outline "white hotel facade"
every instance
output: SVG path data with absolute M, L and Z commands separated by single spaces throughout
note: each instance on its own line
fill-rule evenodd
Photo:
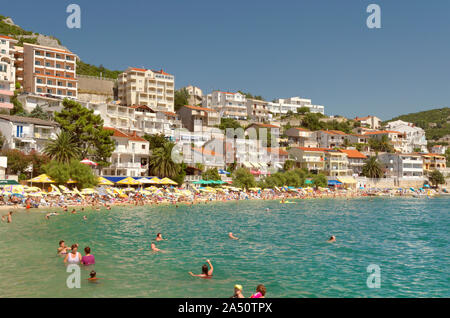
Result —
M 158 71 L 132 67 L 130 67 L 124 72 L 118 75 L 118 97 L 120 101 L 120 104 L 129 106 L 142 105 L 148 106 L 156 110 L 174 112 L 174 83 L 175 79 L 173 75 L 167 73 L 162 70 Z
M 311 99 L 307 99 L 298 97 L 292 97 L 284 99 L 278 99 L 268 104 L 268 109 L 271 113 L 276 114 L 286 114 L 290 111 L 297 114 L 297 109 L 303 107 L 307 107 L 311 113 L 319 113 L 324 114 L 324 106 L 320 105 L 313 105 Z
M 7 36 L 0 35 L 0 109 L 12 109 L 14 105 L 10 102 L 10 98 L 14 95 L 15 77 L 15 56 L 14 45 L 17 41 Z
M 206 95 L 203 99 L 202 106 L 206 108 L 210 108 L 219 112 L 220 117 L 225 118 L 231 118 L 239 120 L 247 120 L 247 101 L 246 97 L 238 92 L 237 93 L 218 91 L 214 91 L 210 94 Z

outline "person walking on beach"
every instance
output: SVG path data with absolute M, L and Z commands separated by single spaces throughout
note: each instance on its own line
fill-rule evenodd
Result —
M 78 244 L 73 244 L 71 247 L 71 252 L 67 254 L 65 258 L 64 259 L 64 263 L 69 264 L 79 264 L 82 258 L 81 254 L 78 251 Z
M 87 265 L 94 265 L 95 263 L 95 259 L 94 255 L 90 254 L 91 250 L 89 246 L 88 246 L 84 248 L 85 254 L 86 255 L 82 257 L 81 262 L 82 264 Z
M 212 278 L 213 272 L 213 267 L 210 261 L 211 260 L 206 260 L 206 261 L 210 267 L 210 269 L 208 269 L 208 267 L 205 263 L 202 267 L 202 273 L 198 275 L 194 274 L 191 272 L 189 272 L 190 275 L 195 277 L 208 278 Z
M 13 211 L 9 211 L 7 215 L 2 216 L 2 221 L 5 221 L 5 218 L 7 223 L 12 223 L 12 217 Z

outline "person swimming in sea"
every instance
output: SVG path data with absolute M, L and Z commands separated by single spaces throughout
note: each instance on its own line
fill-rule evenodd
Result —
M 238 240 L 240 238 L 238 238 L 232 235 L 234 234 L 231 232 L 230 231 L 228 235 L 230 239 Z
M 45 216 L 45 217 L 47 220 L 51 217 L 49 216 L 55 216 L 60 215 L 56 212 L 50 212 L 49 214 L 48 212 Z
M 266 290 L 265 286 L 263 284 L 259 284 L 256 289 L 256 293 L 251 296 L 250 298 L 265 298 Z
M 242 293 L 243 287 L 241 285 L 237 284 L 234 287 L 234 292 L 233 296 L 229 297 L 232 298 L 245 298 L 245 297 Z
M 154 244 L 152 241 L 151 246 L 152 251 L 157 252 L 161 252 L 163 251 L 157 248 L 156 247 L 155 242 Z
M 87 218 L 85 214 L 83 217 L 83 220 L 87 220 Z
M 190 275 L 195 277 L 199 277 L 207 279 L 208 278 L 212 278 L 213 272 L 213 266 L 210 261 L 211 260 L 206 260 L 206 261 L 210 267 L 208 270 L 208 267 L 205 263 L 202 267 L 202 273 L 198 275 L 194 274 L 191 272 L 189 272 Z
M 336 239 L 334 235 L 332 235 L 327 241 L 327 242 L 332 243 L 332 242 L 336 242 Z
M 98 282 L 99 279 L 103 279 L 96 276 L 98 274 L 93 270 L 92 270 L 89 275 L 91 276 L 87 279 L 87 280 L 91 282 Z
M 156 238 L 155 240 L 158 241 L 163 241 L 164 240 L 161 233 L 157 233 Z

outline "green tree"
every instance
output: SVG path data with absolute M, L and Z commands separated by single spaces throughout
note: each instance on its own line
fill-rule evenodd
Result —
M 89 110 L 78 103 L 68 99 L 64 99 L 63 103 L 64 109 L 60 112 L 55 114 L 55 120 L 60 124 L 61 129 L 76 137 L 76 146 L 80 149 L 81 157 L 86 157 L 90 156 L 101 166 L 107 166 L 110 164 L 108 160 L 111 156 L 115 148 L 115 144 L 111 137 L 113 133 L 112 131 L 103 129 L 103 121 L 99 115 L 95 115 L 93 110 Z
M 64 184 L 70 179 L 77 181 L 77 187 L 82 188 L 92 187 L 98 184 L 97 178 L 93 172 L 92 168 L 89 166 L 81 163 L 77 160 L 72 160 L 68 163 L 64 163 L 53 160 L 43 166 L 43 169 L 47 175 L 48 175 L 58 183 Z
M 370 138 L 369 141 L 369 145 L 371 149 L 377 152 L 386 152 L 391 153 L 395 152 L 395 150 L 391 143 L 389 139 L 386 135 L 382 135 L 381 139 L 374 138 Z
M 180 165 L 179 163 L 179 171 L 177 175 L 173 177 L 172 176 L 172 181 L 173 180 L 179 184 L 177 185 L 182 185 L 184 182 L 186 176 L 186 172 L 187 166 L 183 161 Z
M 2 156 L 6 156 L 7 158 L 8 172 L 11 174 L 15 174 L 19 175 L 25 171 L 26 170 L 30 163 L 30 158 L 26 154 L 21 151 L 17 149 L 9 149 L 7 150 L 3 150 L 2 152 Z
M 315 187 L 324 187 L 324 188 L 328 186 L 328 181 L 325 175 L 321 174 L 317 174 L 312 177 L 312 181 Z
M 302 107 L 301 107 L 297 109 L 297 113 L 303 115 L 310 112 L 310 111 L 309 107 L 304 106 Z
M 302 120 L 302 126 L 312 131 L 316 131 L 322 129 L 322 126 L 320 120 L 319 122 L 320 115 L 319 117 L 318 113 L 306 113 Z
M 79 162 L 80 158 L 81 150 L 77 144 L 75 136 L 67 131 L 63 130 L 58 134 L 56 139 L 51 141 L 46 145 L 44 149 L 44 153 L 51 158 L 51 159 L 61 163 L 69 163 L 73 159 L 77 159 Z
M 40 105 L 37 105 L 29 115 L 29 117 L 37 118 L 45 120 L 50 120 L 51 118 L 51 116 L 46 112 L 43 109 Z
M 232 129 L 242 128 L 242 127 L 238 121 L 234 119 L 230 118 L 221 118 L 221 122 L 219 126 L 219 127 L 221 130 L 225 130 L 228 128 L 234 128 Z
M 11 115 L 24 116 L 27 114 L 24 108 L 23 107 L 22 103 L 18 100 L 17 95 L 18 97 L 18 90 L 15 90 L 13 95 L 10 100 L 13 105 L 13 109 L 11 109 L 10 113 Z
M 207 169 L 206 171 L 202 173 L 202 179 L 207 180 L 221 180 L 221 178 L 218 172 L 217 168 L 210 168 L 212 169 Z
M 435 169 L 436 170 L 433 170 L 429 176 L 429 181 L 435 186 L 441 185 L 446 183 L 443 174 L 439 171 Z
M 367 159 L 362 169 L 362 174 L 367 177 L 370 178 L 382 178 L 384 175 L 383 169 L 375 156 L 372 156 Z
M 163 133 L 159 134 L 151 135 L 145 134 L 143 138 L 149 141 L 149 149 L 152 150 L 163 147 L 165 144 L 169 142 Z
M 294 166 L 295 162 L 292 160 L 288 160 L 290 159 L 286 160 L 283 166 L 283 170 L 287 171 L 291 170 Z
M 46 156 L 48 155 L 38 153 L 36 150 L 33 150 L 29 153 L 28 158 L 33 166 L 32 176 L 37 176 L 44 173 L 45 173 L 43 166 L 49 162 L 50 162 L 50 157 Z
M 181 88 L 183 89 L 176 90 L 174 96 L 174 107 L 175 111 L 177 111 L 182 107 L 189 104 L 189 94 L 186 88 Z
M 256 186 L 256 182 L 254 177 L 247 168 L 242 168 L 242 167 L 237 169 L 236 170 L 233 174 L 232 179 L 235 186 L 248 189 L 249 188 L 254 187 Z
M 175 145 L 174 143 L 169 142 L 159 148 L 155 148 L 149 160 L 149 170 L 151 174 L 160 177 L 167 177 L 172 178 L 176 176 L 176 175 L 180 173 L 180 166 L 172 160 L 172 151 Z

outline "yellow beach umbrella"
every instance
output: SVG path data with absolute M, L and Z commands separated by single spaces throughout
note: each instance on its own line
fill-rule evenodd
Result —
M 149 180 L 147 183 L 152 184 L 161 184 L 161 179 L 157 178 L 158 177 L 154 177 L 150 179 Z
M 160 183 L 162 184 L 166 184 L 177 185 L 179 184 L 174 181 L 168 178 L 164 178 L 162 179 L 161 179 Z
M 31 187 L 27 186 L 25 188 L 25 192 L 38 192 L 42 190 L 38 187 L 33 187 L 35 186 Z
M 65 183 L 70 184 L 77 183 L 77 181 L 72 179 L 70 179 Z
M 91 188 L 85 188 L 81 190 L 81 193 L 84 194 L 96 194 L 98 193 L 95 189 Z
M 133 185 L 138 185 L 142 184 L 140 182 L 136 180 L 131 177 L 126 177 L 128 178 L 125 178 L 115 183 L 118 183 L 116 184 Z
M 59 194 L 61 194 L 61 192 L 59 188 L 52 184 L 50 185 L 53 190 L 52 193 L 53 191 Z
M 114 183 L 103 177 L 98 177 L 98 185 L 114 185 Z
M 32 179 L 26 181 L 29 181 L 27 182 L 44 183 L 55 183 L 55 181 L 49 177 L 49 176 L 45 174 L 42 174 Z

